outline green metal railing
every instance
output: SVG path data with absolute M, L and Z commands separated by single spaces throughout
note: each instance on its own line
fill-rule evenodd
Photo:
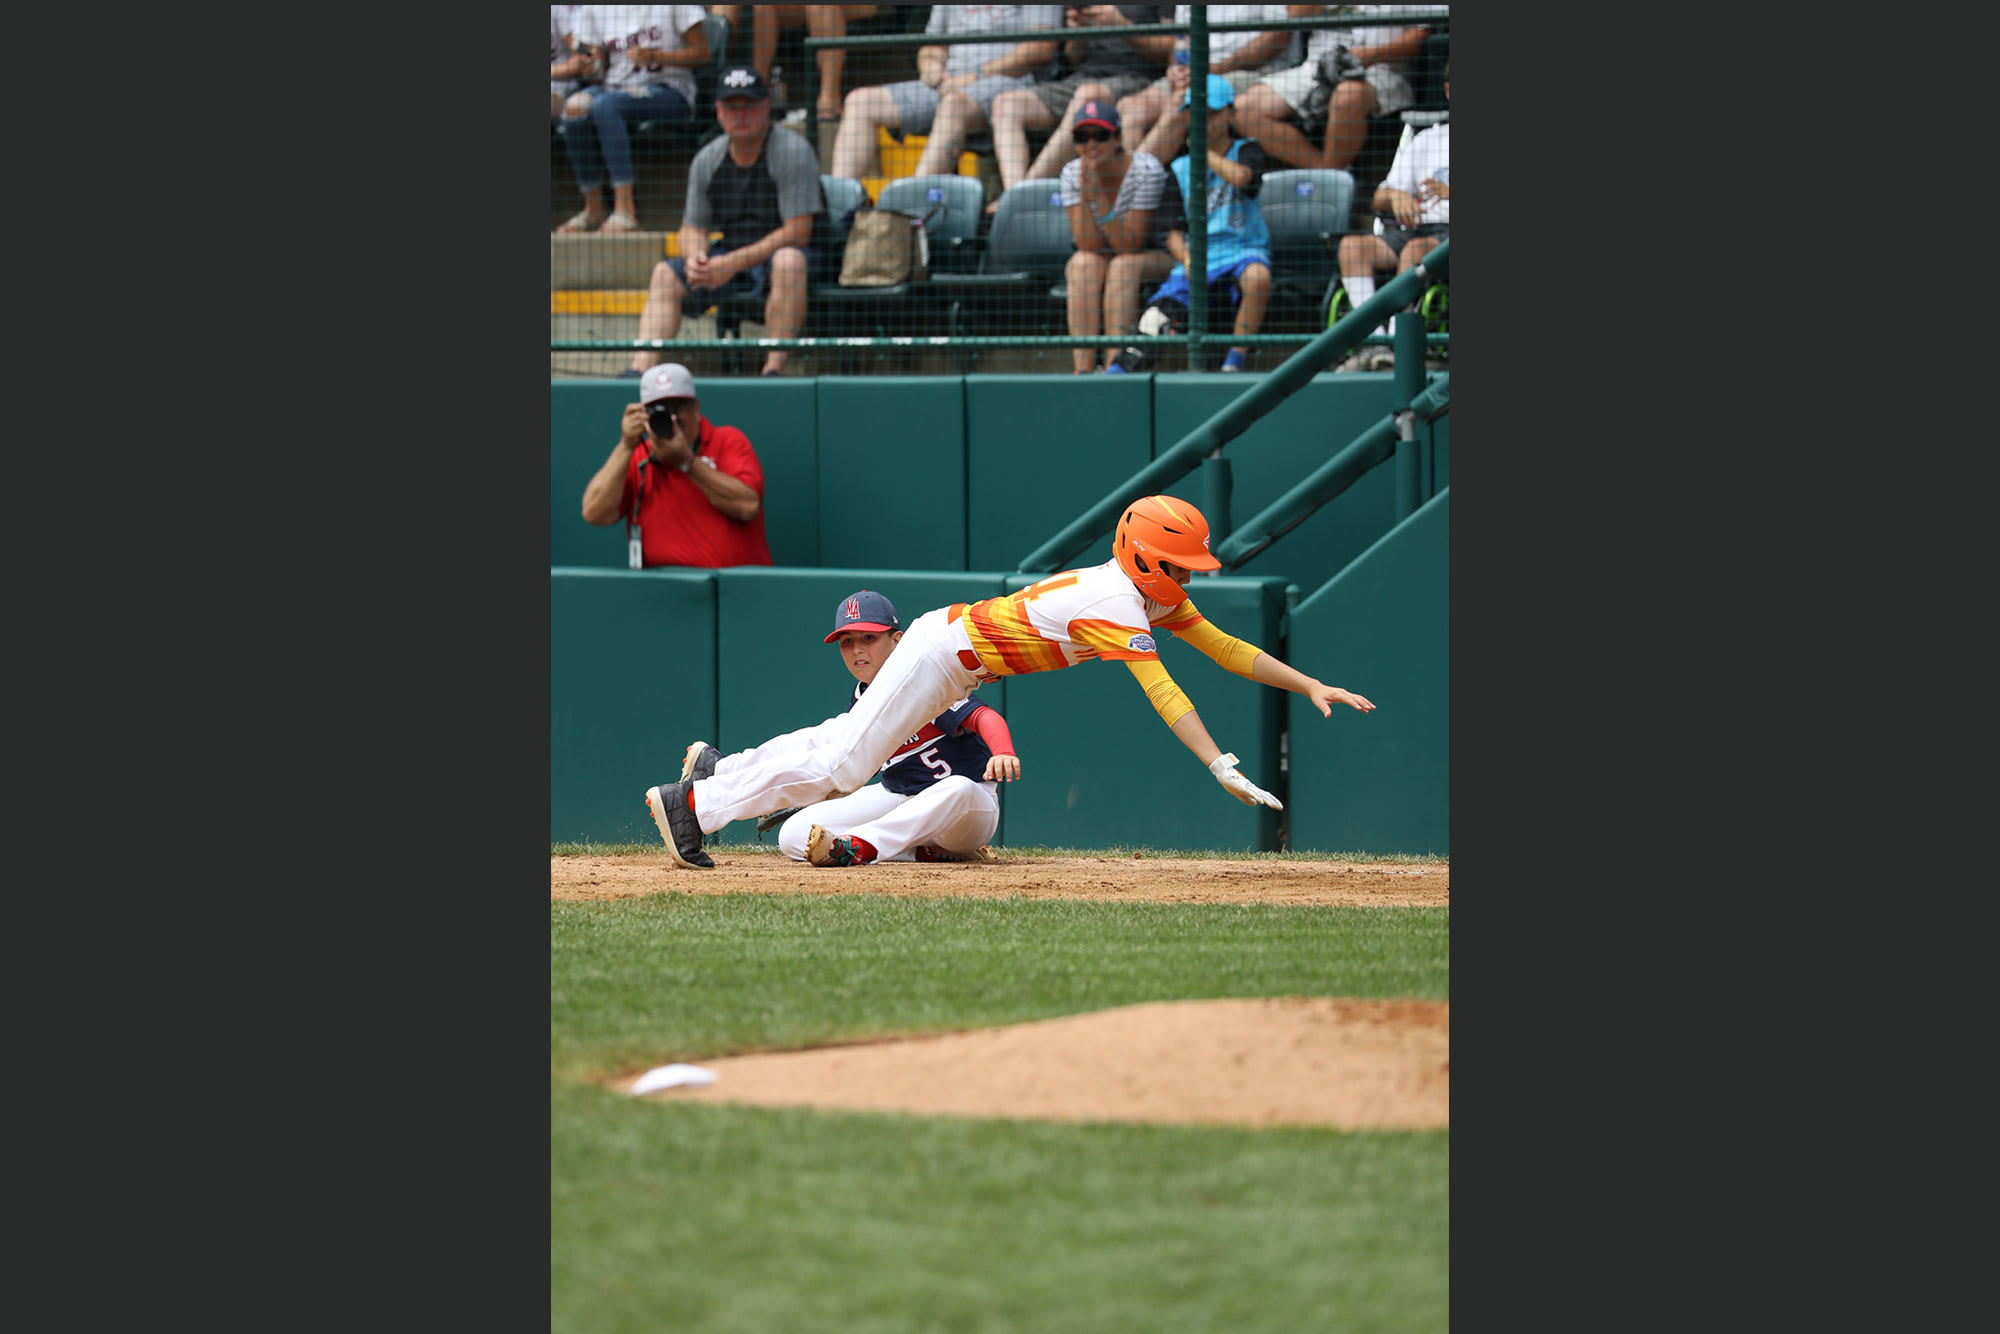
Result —
M 1413 320 L 1398 320 L 1395 382 L 1399 405 L 1291 491 L 1253 518 L 1241 540 L 1230 535 L 1229 499 L 1230 477 L 1221 448 L 1309 381 L 1322 366 L 1357 346 L 1366 331 L 1420 298 L 1423 289 L 1448 277 L 1448 240 L 1429 252 L 1419 263 L 1382 286 L 1377 292 L 1099 501 L 1019 563 L 1023 572 L 1052 572 L 1112 530 L 1119 515 L 1135 499 L 1160 492 L 1205 463 L 1211 464 L 1202 507 L 1211 527 L 1211 549 L 1225 569 L 1238 567 L 1394 452 L 1398 459 L 1398 518 L 1415 511 L 1420 479 L 1412 427 L 1417 419 L 1432 419 L 1449 405 L 1448 375 L 1425 388 L 1422 327 Z

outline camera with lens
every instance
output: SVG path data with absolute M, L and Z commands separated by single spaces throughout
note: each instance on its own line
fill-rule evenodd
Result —
M 680 401 L 674 400 L 657 400 L 646 405 L 648 423 L 652 433 L 656 438 L 665 439 L 675 434 L 676 428 L 675 413 Z

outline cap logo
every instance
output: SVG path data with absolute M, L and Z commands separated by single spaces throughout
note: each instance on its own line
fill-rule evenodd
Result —
M 746 69 L 737 69 L 729 72 L 724 78 L 724 85 L 730 87 L 750 87 L 755 81 L 756 76 L 750 71 Z
M 850 597 L 843 606 L 842 619 L 849 621 L 859 620 L 860 615 L 858 597 Z

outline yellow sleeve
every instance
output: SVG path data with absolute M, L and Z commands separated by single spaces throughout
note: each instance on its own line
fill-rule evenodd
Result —
M 1254 679 L 1251 674 L 1254 661 L 1264 651 L 1254 645 L 1223 632 L 1203 618 L 1197 617 L 1188 625 L 1173 627 L 1174 633 L 1227 671 L 1247 679 Z
M 1170 727 L 1183 716 L 1194 709 L 1192 703 L 1157 659 L 1128 659 L 1126 664 L 1147 695 L 1148 699 L 1165 724 Z

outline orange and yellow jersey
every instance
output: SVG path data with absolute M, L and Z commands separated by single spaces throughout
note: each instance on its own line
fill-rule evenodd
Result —
M 1132 662 L 1158 662 L 1155 628 L 1183 634 L 1205 621 L 1190 599 L 1169 607 L 1143 597 L 1114 559 L 1102 565 L 1056 574 L 1010 594 L 965 605 L 962 616 L 966 632 L 981 663 L 996 676 L 1020 675 L 1057 669 L 1095 658 Z

